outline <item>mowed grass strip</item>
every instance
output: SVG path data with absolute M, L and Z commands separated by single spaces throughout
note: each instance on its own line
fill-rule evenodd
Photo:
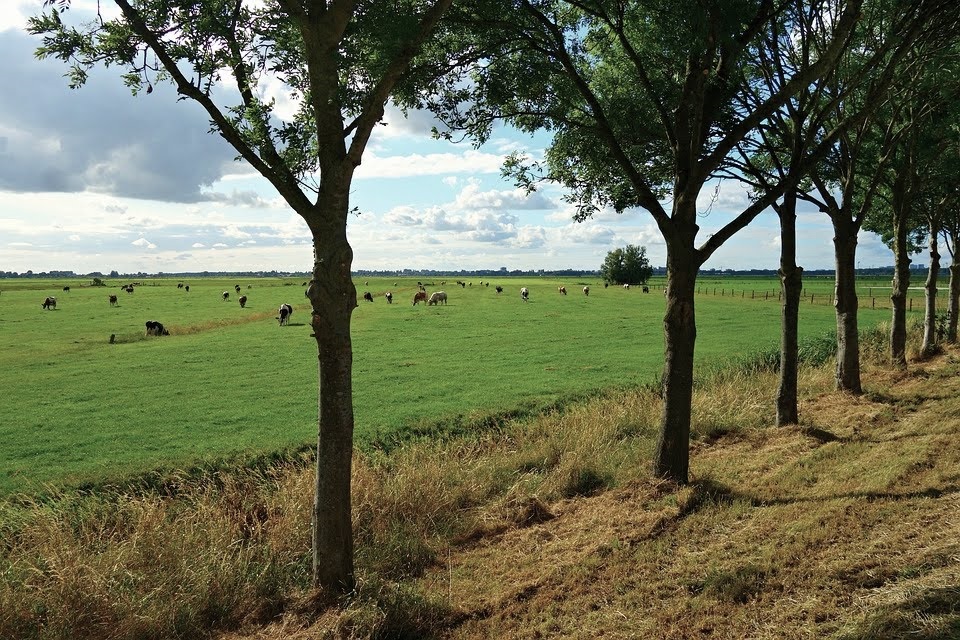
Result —
M 70 485 L 115 480 L 156 470 L 185 468 L 236 456 L 252 456 L 308 446 L 316 434 L 317 356 L 302 279 L 186 279 L 191 291 L 176 288 L 177 280 L 147 279 L 129 295 L 114 282 L 107 287 L 90 287 L 71 282 L 71 292 L 62 292 L 63 282 L 31 283 L 32 288 L 4 289 L 0 302 L 0 380 L 4 396 L 0 409 L 0 493 L 42 491 L 46 483 Z M 663 293 L 603 287 L 597 280 L 499 279 L 481 287 L 479 278 L 460 288 L 452 277 L 441 287 L 439 278 L 423 280 L 430 291 L 446 289 L 450 303 L 440 306 L 411 305 L 418 279 L 374 278 L 357 281 L 358 299 L 368 290 L 375 302 L 360 301 L 353 320 L 356 433 L 360 446 L 393 442 L 416 433 L 472 428 L 494 417 L 533 413 L 575 397 L 654 382 L 662 370 Z M 776 347 L 780 327 L 777 302 L 705 295 L 698 298 L 698 359 L 715 365 Z M 835 326 L 831 307 L 803 307 L 801 335 L 819 337 Z M 168 337 L 145 337 L 144 321 L 159 320 L 172 332 Z M 290 327 L 280 327 L 274 317 L 281 302 L 295 305 Z M 886 318 L 888 312 L 863 312 L 863 327 Z M 46 294 L 59 298 L 56 311 L 39 308 Z M 520 301 L 520 286 L 530 288 L 530 302 Z M 246 308 L 239 308 L 238 295 L 248 295 Z M 116 308 L 107 303 L 110 294 L 119 296 Z M 394 293 L 394 304 L 386 304 L 385 291 Z M 589 283 L 590 297 L 580 290 Z M 561 283 L 570 293 L 558 294 Z

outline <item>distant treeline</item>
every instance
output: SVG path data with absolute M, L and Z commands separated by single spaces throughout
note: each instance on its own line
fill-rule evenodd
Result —
M 254 277 L 277 278 L 288 277 L 307 278 L 311 275 L 307 272 L 257 271 L 213 271 L 168 273 L 160 272 L 153 274 L 141 272 L 131 273 L 120 273 L 114 270 L 107 274 L 96 272 L 80 274 L 67 270 L 55 270 L 43 272 L 28 271 L 24 273 L 0 270 L 0 278 L 33 278 L 42 279 L 69 278 L 119 278 L 123 279 L 157 277 L 169 278 L 238 277 Z M 399 270 L 357 270 L 353 272 L 356 277 L 425 277 L 448 276 L 479 277 L 514 277 L 518 276 L 535 277 L 599 277 L 599 271 L 571 269 L 553 270 L 542 269 L 528 270 L 499 268 L 499 269 L 458 270 L 403 269 Z M 745 270 L 723 269 L 704 269 L 700 271 L 700 276 L 761 276 L 776 277 L 778 272 L 773 269 L 749 269 Z M 857 269 L 857 274 L 863 276 L 893 276 L 893 266 Z M 834 277 L 834 269 L 809 269 L 804 271 L 804 277 Z M 663 276 L 667 273 L 665 267 L 653 267 L 653 276 Z M 949 276 L 948 268 L 944 267 L 940 272 L 945 277 Z M 911 270 L 927 272 L 925 268 L 918 267 Z

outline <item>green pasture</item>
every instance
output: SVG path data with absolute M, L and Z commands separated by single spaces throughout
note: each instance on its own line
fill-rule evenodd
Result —
M 42 490 L 45 485 L 96 482 L 159 469 L 180 468 L 232 456 L 252 456 L 301 446 L 315 440 L 317 405 L 316 345 L 312 333 L 302 279 L 185 279 L 191 291 L 176 288 L 177 279 L 143 279 L 132 294 L 119 290 L 119 280 L 94 288 L 86 281 L 0 280 L 0 493 Z M 353 319 L 356 434 L 360 447 L 391 439 L 407 431 L 474 424 L 491 415 L 537 410 L 578 395 L 655 381 L 663 365 L 662 282 L 654 282 L 652 292 L 604 286 L 596 279 L 500 278 L 483 287 L 477 277 L 462 289 L 451 276 L 442 287 L 450 295 L 447 306 L 411 305 L 418 279 L 381 278 L 357 281 L 358 297 L 368 290 L 376 297 L 373 303 L 360 300 Z M 713 281 L 697 298 L 698 361 L 716 363 L 775 347 L 779 333 L 779 306 L 775 297 L 712 294 Z M 801 337 L 818 337 L 836 327 L 831 305 L 809 304 L 802 308 Z M 290 326 L 280 327 L 274 317 L 281 302 L 295 307 Z M 162 321 L 171 336 L 145 337 L 144 321 Z M 861 327 L 887 319 L 889 311 L 863 309 Z M 57 296 L 57 310 L 40 309 L 46 295 Z M 776 290 L 775 279 L 757 280 L 749 285 Z M 441 278 L 421 279 L 430 291 L 441 289 Z M 520 286 L 530 288 L 530 302 L 520 301 Z M 249 298 L 241 310 L 235 285 Z M 107 304 L 110 293 L 120 298 L 116 308 Z M 389 290 L 395 295 L 391 306 L 382 295 Z M 744 292 L 745 280 L 729 287 Z M 559 284 L 566 285 L 568 296 L 558 294 Z M 589 298 L 580 290 L 589 284 Z

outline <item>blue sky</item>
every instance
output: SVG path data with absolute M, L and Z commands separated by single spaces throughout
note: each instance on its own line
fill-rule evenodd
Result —
M 208 134 L 208 119 L 196 104 L 178 102 L 171 86 L 159 86 L 153 93 L 132 97 L 113 70 L 96 69 L 85 88 L 68 90 L 62 62 L 36 60 L 33 53 L 40 40 L 24 33 L 25 16 L 39 9 L 42 0 L 4 0 L 0 9 L 0 59 L 5 61 L 0 94 L 0 271 L 49 270 L 147 272 L 266 270 L 309 271 L 312 255 L 308 228 L 246 164 L 234 162 L 235 153 L 219 136 Z M 504 156 L 518 149 L 538 158 L 548 140 L 502 129 L 481 149 L 431 139 L 431 116 L 418 112 L 406 118 L 392 107 L 371 141 L 353 185 L 352 202 L 361 212 L 347 226 L 356 269 L 598 269 L 608 251 L 631 243 L 645 246 L 653 266 L 665 264 L 665 247 L 649 214 L 640 210 L 619 215 L 606 211 L 585 223 L 575 223 L 559 189 L 547 188 L 527 198 L 499 174 Z M 780 254 L 777 216 L 767 211 L 722 247 L 704 268 L 776 268 Z M 807 208 L 800 213 L 799 263 L 807 269 L 832 268 L 832 230 L 826 215 Z M 712 190 L 700 198 L 702 239 L 746 206 L 746 194 L 735 183 L 724 183 L 714 202 Z M 858 264 L 863 267 L 891 265 L 892 255 L 872 233 L 861 233 Z M 72 13 L 96 7 L 95 0 L 74 0 Z M 113 3 L 102 2 L 105 13 Z

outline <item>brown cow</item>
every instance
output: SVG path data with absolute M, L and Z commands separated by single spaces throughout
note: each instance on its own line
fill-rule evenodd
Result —
M 427 302 L 427 295 L 425 291 L 418 291 L 415 295 L 413 299 L 413 304 L 415 307 L 418 302 Z

